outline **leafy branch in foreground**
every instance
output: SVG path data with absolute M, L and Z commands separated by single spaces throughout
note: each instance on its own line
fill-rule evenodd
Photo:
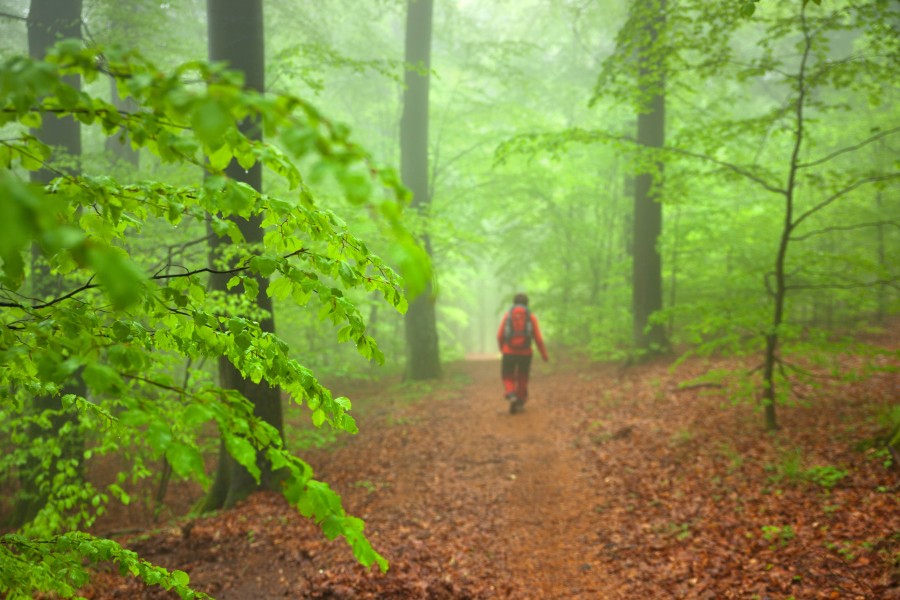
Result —
M 400 219 L 408 194 L 392 170 L 379 167 L 350 139 L 346 128 L 330 121 L 304 100 L 288 95 L 267 96 L 242 88 L 239 74 L 193 61 L 165 73 L 137 54 L 89 48 L 64 40 L 40 62 L 16 55 L 0 64 L 0 126 L 11 133 L 0 142 L 0 396 L 2 470 L 10 482 L 30 477 L 45 500 L 36 516 L 0 544 L 0 591 L 16 597 L 42 592 L 70 595 L 90 577 L 81 562 L 116 561 L 124 570 L 187 597 L 204 597 L 189 590 L 187 575 L 150 566 L 111 542 L 79 533 L 104 511 L 110 496 L 129 502 L 123 485 L 152 475 L 146 461 L 164 457 L 175 473 L 207 485 L 203 440 L 214 425 L 230 455 L 258 479 L 260 452 L 279 470 L 284 494 L 302 515 L 314 519 L 328 538 L 344 537 L 360 563 L 387 569 L 387 562 L 369 545 L 362 521 L 346 514 L 337 493 L 314 478 L 310 466 L 286 450 L 277 430 L 257 417 L 246 397 L 211 384 L 202 371 L 183 373 L 185 361 L 213 358 L 229 361 L 245 378 L 280 388 L 294 403 L 307 405 L 313 425 L 357 433 L 348 398 L 335 398 L 292 354 L 287 342 L 260 328 L 258 277 L 271 279 L 266 293 L 276 301 L 311 306 L 336 326 L 338 341 L 351 341 L 366 359 L 383 359 L 348 291 L 376 292 L 401 313 L 407 306 L 402 289 L 421 289 L 429 276 L 428 261 Z M 181 185 L 160 181 L 119 181 L 109 175 L 73 174 L 57 166 L 60 157 L 39 138 L 45 118 L 73 118 L 110 136 L 126 132 L 131 144 L 167 162 L 195 169 L 197 184 Z M 351 203 L 384 222 L 404 279 L 352 234 L 338 215 L 317 205 L 307 179 L 334 181 Z M 57 460 L 68 436 L 87 438 L 82 462 L 113 453 L 131 463 L 112 484 L 98 490 L 83 480 L 80 461 Z M 175 265 L 159 246 L 160 234 L 186 248 L 206 229 L 225 242 L 221 265 L 193 264 L 185 253 Z M 247 168 L 258 163 L 283 181 L 287 194 L 272 197 L 224 175 L 232 160 Z M 112 76 L 121 97 L 133 99 L 138 109 L 128 112 L 67 84 L 69 74 L 89 80 Z M 248 245 L 232 216 L 260 219 L 264 231 L 263 242 Z M 236 296 L 209 290 L 208 277 L 226 271 L 232 276 L 227 285 L 244 293 Z M 246 120 L 260 124 L 268 141 L 249 140 L 237 126 Z M 56 176 L 46 187 L 29 183 L 23 175 L 40 169 Z M 60 397 L 58 410 L 36 410 L 34 398 Z M 84 395 L 62 392 L 77 377 L 87 386 Z M 53 426 L 61 412 L 78 417 L 58 431 Z M 55 286 L 38 285 L 37 277 L 54 277 Z
M 138 578 L 148 585 L 156 585 L 176 593 L 185 600 L 210 598 L 205 594 L 191 590 L 189 574 L 179 570 L 169 571 L 139 558 L 135 552 L 123 548 L 112 540 L 98 538 L 81 532 L 73 532 L 41 539 L 12 534 L 0 536 L 0 589 L 11 591 L 10 599 L 33 597 L 27 591 L 50 593 L 63 597 L 71 597 L 90 580 L 90 567 L 105 563 L 114 563 L 122 575 L 129 574 Z M 72 561 L 73 556 L 81 557 L 81 561 Z

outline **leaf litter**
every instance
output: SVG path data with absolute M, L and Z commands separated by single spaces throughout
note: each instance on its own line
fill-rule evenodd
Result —
M 360 567 L 342 541 L 329 542 L 277 494 L 257 493 L 232 510 L 154 528 L 149 509 L 137 506 L 111 514 L 100 526 L 109 531 L 137 525 L 147 529 L 119 537 L 153 563 L 189 572 L 193 587 L 217 598 L 407 599 L 558 598 L 781 598 L 900 599 L 900 472 L 871 441 L 884 433 L 874 414 L 900 399 L 900 383 L 895 373 L 875 373 L 855 382 L 816 389 L 804 403 L 779 408 L 780 431 L 766 434 L 757 406 L 730 403 L 720 388 L 679 386 L 711 367 L 695 358 L 674 369 L 664 361 L 622 370 L 613 365 L 578 362 L 534 368 L 530 400 L 522 414 L 510 415 L 500 393 L 499 361 L 470 361 L 453 364 L 450 382 L 419 390 L 422 396 L 411 402 L 400 384 L 359 384 L 345 391 L 359 408 L 360 434 L 303 454 L 321 478 L 342 494 L 347 511 L 366 520 L 371 543 L 392 563 L 386 574 Z M 103 571 L 83 593 L 88 598 L 167 598 L 173 594 Z M 172 485 L 167 500 L 173 506 L 187 507 L 200 496 L 196 486 Z M 739 362 L 719 360 L 716 367 L 740 368 Z

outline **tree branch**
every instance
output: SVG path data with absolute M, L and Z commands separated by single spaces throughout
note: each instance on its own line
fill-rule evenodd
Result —
M 792 224 L 792 228 L 796 228 L 801 222 L 810 216 L 826 207 L 844 195 L 865 184 L 893 179 L 900 178 L 900 172 L 896 172 L 883 175 L 874 176 L 861 179 L 835 193 L 817 205 L 811 208 L 799 216 Z
M 783 195 L 787 193 L 786 189 L 776 187 L 761 177 L 752 173 L 745 168 L 707 155 L 680 148 L 668 146 L 663 146 L 655 149 L 655 151 L 672 153 L 690 157 L 718 165 L 759 185 L 768 191 Z M 611 141 L 624 142 L 644 148 L 635 138 L 623 135 L 616 135 L 600 131 L 588 131 L 577 129 L 570 131 L 570 141 L 586 143 L 604 139 Z M 559 139 L 560 135 L 546 136 Z
M 786 289 L 797 290 L 835 289 L 849 290 L 854 289 L 866 288 L 883 285 L 895 288 L 900 289 L 900 283 L 897 279 L 887 280 L 880 279 L 867 282 L 858 282 L 842 284 L 835 283 L 786 285 Z
M 99 284 L 93 284 L 94 275 L 91 276 L 87 283 L 71 291 L 64 295 L 45 302 L 29 306 L 18 302 L 0 302 L 0 308 L 17 308 L 29 310 L 36 310 L 47 308 L 72 297 L 86 290 L 99 287 Z M 177 278 L 188 277 L 202 273 L 219 274 L 223 275 L 235 273 L 247 270 L 250 267 L 246 265 L 225 270 L 219 270 L 207 267 L 184 272 L 177 274 L 163 274 L 157 273 L 147 279 L 153 281 L 165 280 Z M 287 259 L 300 254 L 308 253 L 307 249 L 299 249 L 282 257 Z
M 866 139 L 855 145 L 843 148 L 821 158 L 810 162 L 797 164 L 797 169 L 806 168 L 819 165 L 828 161 L 842 154 L 854 151 L 885 137 L 900 132 L 900 126 L 888 130 L 880 132 Z
M 49 301 L 35 305 L 30 306 L 15 302 L 0 302 L 0 307 L 6 307 L 37 310 L 49 307 L 72 297 L 88 289 L 95 288 L 99 285 L 91 283 L 93 281 L 94 275 L 92 275 L 89 279 L 87 283 L 75 289 L 64 295 Z
M 802 235 L 790 237 L 790 241 L 802 241 L 815 236 L 837 231 L 847 231 L 872 227 L 876 227 L 888 225 L 900 228 L 900 222 L 896 221 L 878 221 L 874 222 L 861 223 L 852 225 L 827 227 L 819 230 L 812 231 Z
M 22 16 L 4 12 L 0 12 L 0 17 L 15 20 L 26 22 L 28 21 L 27 17 Z

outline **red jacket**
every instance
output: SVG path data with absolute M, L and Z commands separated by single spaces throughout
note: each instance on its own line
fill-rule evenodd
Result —
M 530 345 L 526 348 L 522 349 L 512 349 L 504 340 L 504 331 L 506 322 L 509 317 L 509 311 L 507 311 L 501 321 L 497 334 L 498 347 L 503 354 L 524 355 L 532 355 L 533 351 Z M 536 343 L 539 350 L 544 361 L 548 361 L 548 356 L 536 316 L 529 311 L 529 314 L 533 329 L 533 339 Z

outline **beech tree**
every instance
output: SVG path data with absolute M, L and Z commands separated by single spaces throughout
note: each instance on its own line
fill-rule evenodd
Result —
M 401 171 L 404 184 L 412 193 L 411 208 L 425 217 L 421 235 L 426 252 L 431 253 L 427 216 L 431 200 L 429 185 L 429 83 L 430 79 L 433 0 L 408 0 L 407 7 L 405 50 L 406 69 L 402 116 L 400 125 L 401 147 Z M 407 348 L 407 377 L 414 380 L 434 379 L 440 376 L 441 370 L 435 306 L 436 299 L 431 281 L 412 301 L 405 318 Z
M 265 88 L 265 51 L 262 1 L 207 0 L 209 62 L 223 62 L 241 74 L 245 88 L 262 94 Z M 271 465 L 261 451 L 256 462 L 261 475 L 256 478 L 227 452 L 223 438 L 215 480 L 203 507 L 208 510 L 230 507 L 261 486 L 271 489 L 276 488 Z M 279 389 L 262 382 L 249 381 L 225 357 L 220 357 L 218 364 L 220 386 L 226 389 L 233 389 L 252 402 L 255 414 L 283 435 L 283 416 Z M 227 257 L 228 241 L 211 235 L 211 266 L 220 272 L 211 274 L 211 288 L 222 294 L 228 294 L 229 270 L 235 265 Z M 275 325 L 271 298 L 268 294 L 268 279 L 258 275 L 253 283 L 259 291 L 255 307 L 260 313 L 259 325 L 263 332 L 275 334 Z M 258 162 L 246 169 L 233 159 L 223 172 L 229 179 L 247 184 L 259 193 L 262 189 L 262 165 Z M 231 217 L 247 244 L 257 244 L 263 242 L 262 215 L 255 215 L 249 219 L 237 216 Z M 238 127 L 244 137 L 256 141 L 261 139 L 260 123 L 246 118 Z
M 663 224 L 662 197 L 664 162 L 656 159 L 646 170 L 636 174 L 634 184 L 632 291 L 633 334 L 635 347 L 644 352 L 659 353 L 667 347 L 664 326 L 657 320 L 651 322 L 651 317 L 663 308 L 662 264 L 659 247 Z M 665 46 L 660 39 L 666 20 L 666 0 L 648 0 L 636 6 L 634 17 L 639 39 L 637 44 L 638 80 L 640 94 L 635 107 L 637 111 L 637 144 L 656 150 L 665 145 L 665 98 L 666 79 Z

